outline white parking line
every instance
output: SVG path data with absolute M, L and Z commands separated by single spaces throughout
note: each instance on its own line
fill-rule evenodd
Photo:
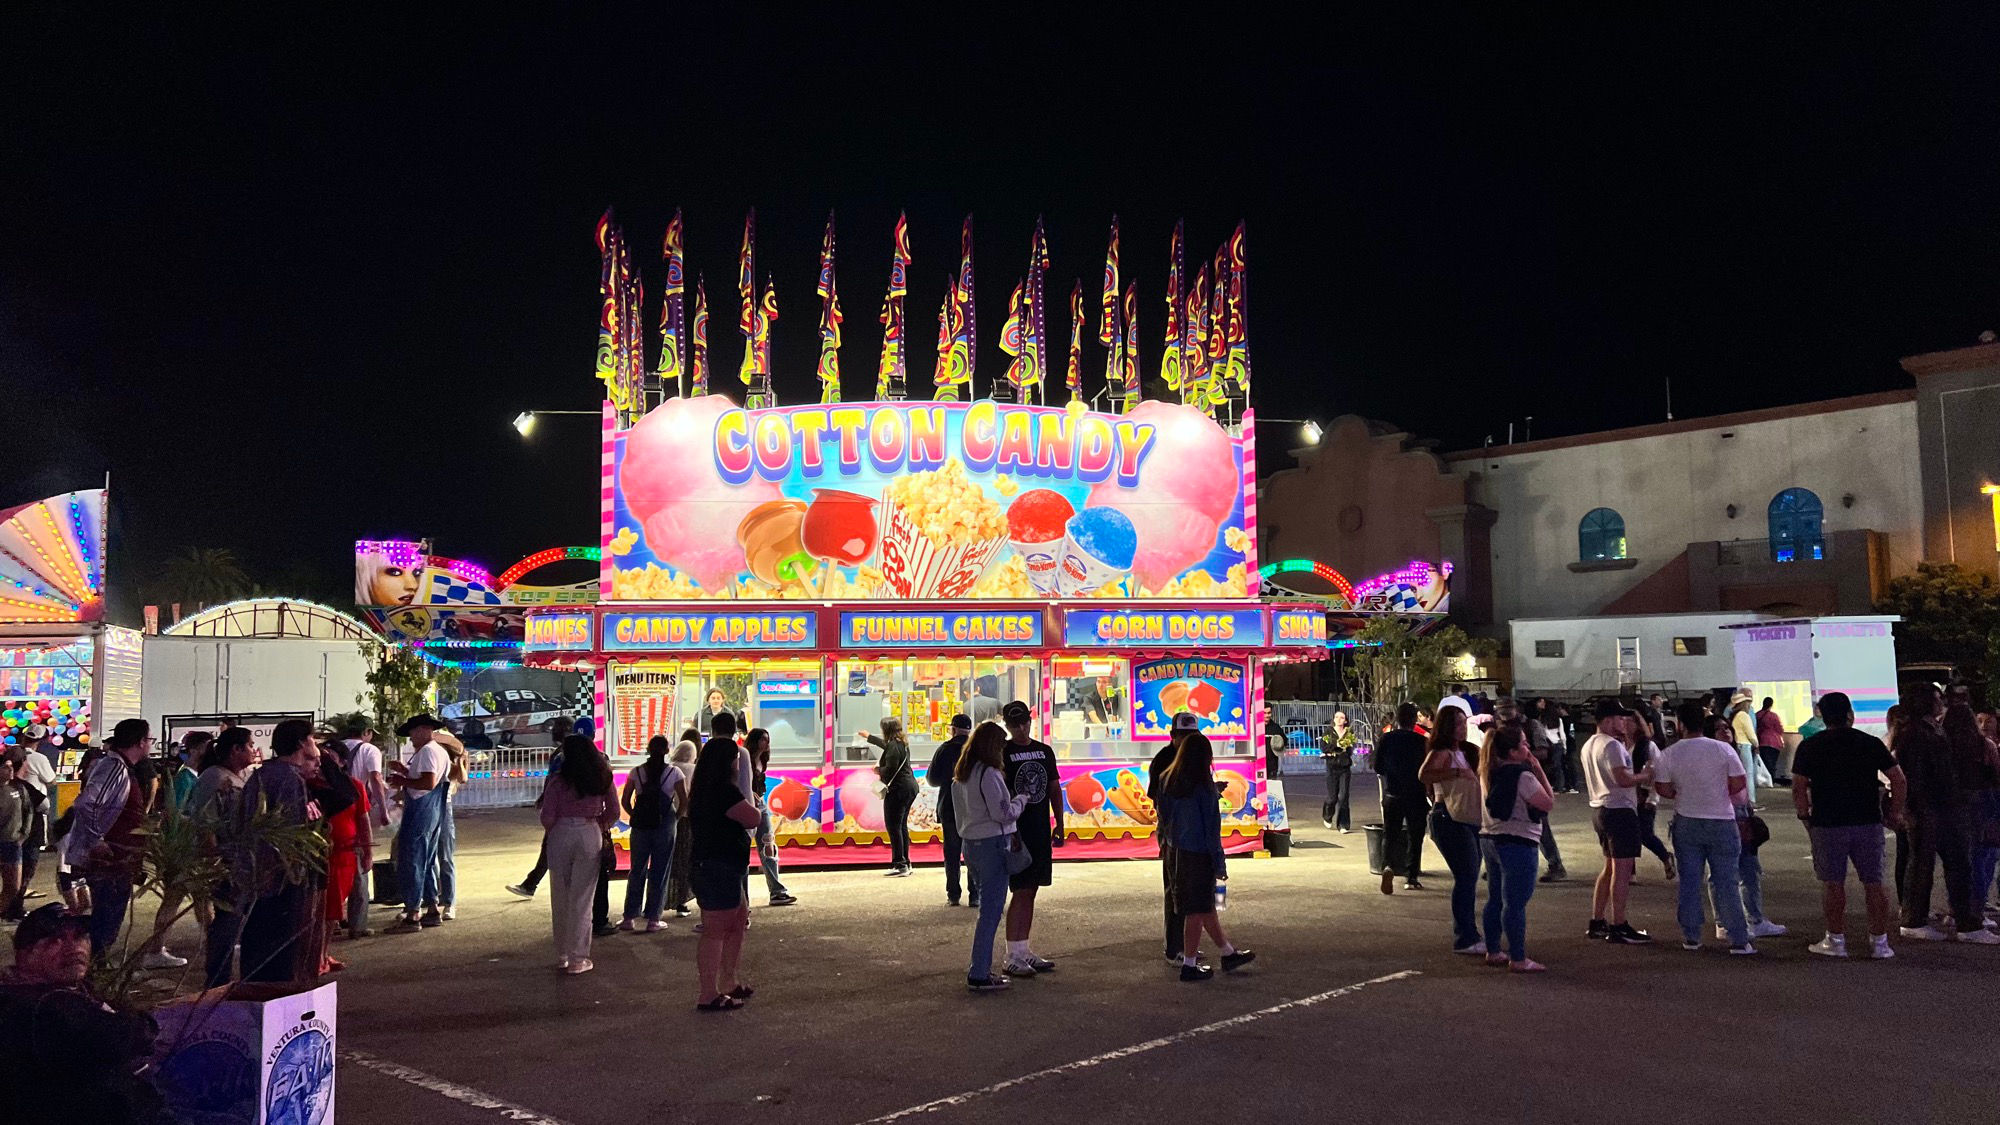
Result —
M 476 1090 L 358 1050 L 346 1049 L 339 1052 L 342 1059 L 362 1067 L 440 1094 L 474 1107 L 493 1111 L 503 1119 L 535 1125 L 568 1125 L 562 1121 Z M 412 1120 L 422 1115 L 412 1114 Z
M 1405 970 L 1286 1002 L 1255 1011 L 1019 1076 L 978 1089 L 944 1097 L 867 1120 L 859 1125 L 886 1125 L 904 1118 L 961 1106 L 987 1096 L 1044 1079 L 1078 1071 L 1245 1025 L 1270 1016 L 1348 996 L 1371 986 L 1422 976 L 1419 970 Z

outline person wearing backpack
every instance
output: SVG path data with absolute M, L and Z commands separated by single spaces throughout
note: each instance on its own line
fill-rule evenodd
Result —
M 630 828 L 629 843 L 631 859 L 620 931 L 634 931 L 643 901 L 646 933 L 666 930 L 662 917 L 666 879 L 672 866 L 677 827 L 676 808 L 684 806 L 687 798 L 687 779 L 680 769 L 666 761 L 670 745 L 668 738 L 656 734 L 648 743 L 646 761 L 628 774 L 619 802 Z

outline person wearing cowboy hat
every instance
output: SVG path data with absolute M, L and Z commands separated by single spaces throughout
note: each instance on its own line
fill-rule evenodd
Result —
M 1736 748 L 1744 761 L 1748 782 L 1747 796 L 1751 804 L 1755 805 L 1759 763 L 1756 755 L 1757 737 L 1752 695 L 1746 689 L 1738 688 L 1732 696 L 1725 713 L 1729 718 Z
M 412 717 L 395 730 L 398 737 L 409 739 L 413 754 L 409 762 L 391 762 L 386 783 L 403 796 L 404 811 L 396 839 L 396 863 L 404 905 L 403 913 L 389 932 L 406 933 L 440 925 L 438 855 L 450 761 L 444 744 L 436 737 L 445 724 L 427 712 Z

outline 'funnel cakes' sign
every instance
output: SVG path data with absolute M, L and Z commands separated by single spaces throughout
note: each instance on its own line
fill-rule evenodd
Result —
M 799 599 L 1243 598 L 1255 595 L 1253 534 L 1246 528 L 1245 483 L 1252 448 L 1198 409 L 1161 401 L 1144 401 L 1126 415 L 1012 404 L 907 402 L 838 404 L 747 410 L 718 395 L 669 400 L 612 437 L 603 559 L 608 600 Z

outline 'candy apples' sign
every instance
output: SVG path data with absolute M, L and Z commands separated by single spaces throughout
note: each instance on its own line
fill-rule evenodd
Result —
M 1199 409 L 1150 399 L 1124 415 L 986 401 L 843 403 L 746 410 L 719 394 L 665 401 L 625 431 L 609 431 L 602 562 L 607 601 L 803 599 L 1248 598 L 1256 594 L 1254 538 L 1245 516 L 1254 462 L 1249 416 L 1234 436 Z
M 1245 738 L 1249 730 L 1247 691 L 1248 665 L 1243 661 L 1208 658 L 1171 658 L 1133 663 L 1132 738 L 1143 740 L 1163 740 L 1169 737 L 1174 714 L 1185 711 L 1195 715 L 1199 730 L 1211 737 Z

